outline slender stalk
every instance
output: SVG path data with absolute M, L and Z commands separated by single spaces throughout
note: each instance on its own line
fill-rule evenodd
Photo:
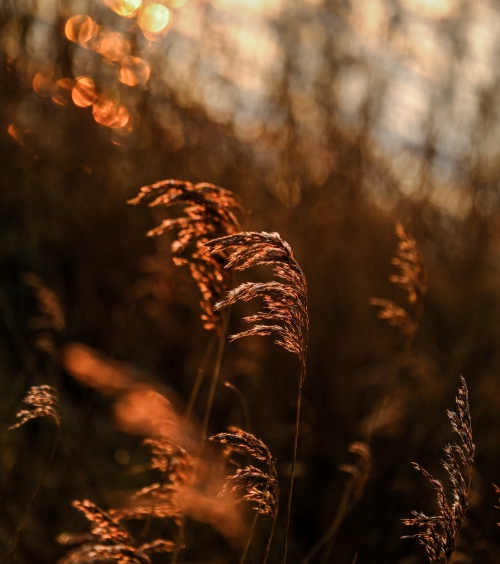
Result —
M 60 427 L 57 425 L 57 435 L 49 455 L 45 464 L 39 481 L 27 506 L 23 516 L 12 538 L 12 540 L 8 549 L 2 560 L 2 564 L 9 564 L 10 561 L 16 550 L 21 534 L 28 522 L 34 506 L 42 487 L 49 469 L 54 459 L 60 440 Z
M 270 535 L 268 540 L 264 557 L 263 564 L 266 564 L 268 559 L 269 554 L 271 545 L 275 530 L 278 514 L 278 507 L 274 516 L 271 530 Z M 274 467 L 274 473 L 276 481 L 277 485 L 278 483 L 276 470 Z
M 285 533 L 282 560 L 282 564 L 286 564 L 288 545 L 288 539 L 290 520 L 293 491 L 295 468 L 297 453 L 300 418 L 301 402 L 302 390 L 306 372 L 305 362 L 303 360 L 301 374 L 299 379 L 299 383 L 296 407 L 296 416 L 293 453 L 290 474 L 290 485 L 287 506 L 287 511 L 285 519 Z
M 351 508 L 349 503 L 352 493 L 355 480 L 351 478 L 343 491 L 342 497 L 340 501 L 333 521 L 329 528 L 302 561 L 302 564 L 309 564 L 325 544 L 333 538 L 344 518 Z
M 247 403 L 241 391 L 235 386 L 229 382 L 225 382 L 224 385 L 229 388 L 233 390 L 237 395 L 240 400 L 244 414 L 245 421 L 246 427 L 247 432 L 251 433 L 251 428 L 250 415 Z
M 268 490 L 271 479 L 275 471 L 276 460 L 275 458 L 269 471 L 268 478 L 266 485 L 263 491 L 262 500 L 256 510 L 256 511 L 249 534 L 245 548 L 240 559 L 239 564 L 243 564 L 252 540 L 258 518 L 260 514 L 260 509 L 264 501 L 266 494 Z M 273 520 L 276 521 L 276 515 Z
M 208 395 L 206 408 L 202 428 L 202 438 L 207 440 L 207 435 L 209 420 L 213 404 L 216 389 L 219 378 L 222 357 L 224 349 L 228 327 L 230 310 L 229 309 L 224 312 L 218 348 L 213 371 L 211 384 Z
M 184 417 L 184 424 L 186 424 L 190 419 L 200 389 L 210 361 L 217 337 L 215 333 L 212 333 L 211 337 L 205 351 L 202 363 L 199 367 L 194 385 L 190 395 L 189 403 Z

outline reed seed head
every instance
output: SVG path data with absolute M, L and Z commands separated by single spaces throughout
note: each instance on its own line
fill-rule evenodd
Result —
M 453 430 L 461 437 L 461 444 L 449 444 L 444 447 L 445 458 L 441 461 L 451 483 L 452 489 L 452 501 L 451 506 L 447 500 L 443 484 L 418 464 L 413 463 L 414 467 L 424 475 L 430 482 L 435 492 L 440 515 L 430 517 L 420 512 L 412 511 L 413 517 L 401 521 L 406 525 L 415 525 L 426 530 L 402 538 L 416 538 L 424 547 L 430 564 L 441 564 L 444 557 L 447 563 L 455 549 L 456 541 L 468 507 L 468 499 L 475 449 L 472 439 L 472 431 L 467 388 L 465 379 L 461 377 L 458 393 L 456 398 L 457 412 L 447 411 Z M 465 468 L 468 475 L 467 481 L 461 470 L 459 460 Z
M 245 232 L 216 239 L 206 244 L 213 256 L 228 254 L 226 267 L 241 271 L 256 265 L 274 265 L 274 275 L 287 283 L 274 281 L 263 283 L 244 283 L 227 293 L 225 299 L 216 304 L 215 309 L 219 310 L 238 301 L 248 301 L 255 298 L 261 298 L 264 302 L 264 311 L 244 318 L 247 323 L 256 323 L 251 329 L 231 336 L 230 340 L 256 335 L 261 336 L 274 335 L 276 343 L 290 352 L 296 354 L 304 366 L 306 357 L 309 321 L 307 307 L 307 286 L 304 274 L 294 257 L 291 248 L 277 233 L 257 232 Z M 269 322 L 276 322 L 276 324 L 261 324 L 262 321 Z
M 151 185 L 142 187 L 137 197 L 127 202 L 134 205 L 144 200 L 149 201 L 149 207 L 163 206 L 168 207 L 179 205 L 184 207 L 182 216 L 166 220 L 146 234 L 151 237 L 160 235 L 167 231 L 174 230 L 176 234 L 171 246 L 174 257 L 174 264 L 187 266 L 201 293 L 200 305 L 202 310 L 201 317 L 206 330 L 220 330 L 220 313 L 213 308 L 230 287 L 231 275 L 224 267 L 224 256 L 217 257 L 210 254 L 204 244 L 215 238 L 236 233 L 241 230 L 236 213 L 244 213 L 244 209 L 239 198 L 230 191 L 208 183 L 193 184 L 189 182 L 176 180 L 165 180 Z
M 22 401 L 28 406 L 27 409 L 20 410 L 15 416 L 20 420 L 8 428 L 10 430 L 15 429 L 23 425 L 29 420 L 42 417 L 49 417 L 53 419 L 60 430 L 61 422 L 59 412 L 59 406 L 57 390 L 49 385 L 32 386 L 27 395 Z

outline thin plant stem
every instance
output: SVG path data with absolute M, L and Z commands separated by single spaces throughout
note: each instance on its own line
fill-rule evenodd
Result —
M 210 361 L 217 337 L 216 333 L 212 333 L 212 334 L 205 351 L 202 363 L 199 368 L 197 374 L 196 379 L 191 392 L 189 401 L 184 418 L 184 425 L 189 421 L 204 378 Z
M 26 508 L 23 516 L 12 538 L 12 540 L 8 549 L 2 560 L 2 564 L 9 564 L 10 561 L 16 550 L 21 534 L 29 520 L 34 506 L 42 487 L 49 469 L 54 459 L 60 440 L 60 427 L 58 424 L 57 429 L 57 435 L 49 455 L 44 466 L 40 479 Z
M 230 308 L 224 312 L 221 330 L 219 336 L 219 344 L 215 361 L 211 384 L 209 391 L 202 429 L 202 438 L 204 441 L 207 437 L 208 424 L 216 388 L 219 377 L 221 363 L 228 327 Z M 180 552 L 184 543 L 185 537 L 186 517 L 182 516 L 178 531 L 178 541 L 173 552 L 172 557 L 171 564 L 177 564 Z M 211 356 L 216 339 L 213 337 L 207 349 L 202 367 L 204 373 L 205 372 Z M 188 414 L 187 412 L 184 421 L 188 420 Z M 203 450 L 204 444 L 200 449 Z M 201 377 L 199 384 L 201 386 Z M 196 466 L 194 471 L 196 475 Z
M 286 564 L 288 545 L 288 539 L 293 491 L 295 468 L 297 453 L 300 418 L 301 402 L 302 390 L 306 372 L 305 361 L 303 361 L 300 375 L 296 407 L 296 415 L 295 428 L 293 452 L 290 474 L 290 484 L 287 505 L 287 511 L 285 519 L 285 531 L 283 551 L 282 560 L 282 564 Z
M 224 313 L 219 341 L 219 345 L 217 351 L 211 383 L 208 395 L 207 402 L 202 429 L 202 439 L 207 440 L 207 435 L 209 420 L 213 404 L 216 389 L 219 378 L 222 357 L 225 345 L 229 319 L 230 310 L 228 308 Z
M 239 564 L 243 564 L 249 549 L 253 536 L 256 526 L 257 521 L 260 514 L 260 509 L 264 502 L 265 497 L 267 493 L 271 479 L 275 471 L 276 460 L 275 458 L 269 471 L 268 479 L 265 487 L 263 491 L 262 500 L 256 510 L 256 511 L 249 534 L 245 548 L 240 559 Z M 274 521 L 277 520 L 275 516 Z
M 229 382 L 225 382 L 224 385 L 229 388 L 233 390 L 237 395 L 241 403 L 244 414 L 245 421 L 246 427 L 247 432 L 251 433 L 251 428 L 250 415 L 247 403 L 241 391 L 235 386 Z
M 333 538 L 344 518 L 350 510 L 349 504 L 355 480 L 351 478 L 343 491 L 342 497 L 338 506 L 336 514 L 332 523 L 328 530 L 324 534 L 303 560 L 301 564 L 309 564 L 325 544 Z
M 271 545 L 275 530 L 278 514 L 278 509 L 277 507 L 275 515 L 273 517 L 273 521 L 271 530 L 270 535 L 268 540 L 264 557 L 263 562 L 263 564 L 266 564 L 268 559 L 269 554 Z M 276 480 L 277 484 L 278 483 L 276 471 L 274 467 L 274 472 Z

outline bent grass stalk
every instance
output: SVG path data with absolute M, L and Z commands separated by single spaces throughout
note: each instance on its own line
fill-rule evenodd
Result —
M 282 562 L 286 563 L 292 498 L 298 443 L 302 389 L 306 374 L 306 363 L 309 319 L 307 308 L 307 283 L 303 272 L 294 257 L 291 248 L 277 233 L 257 232 L 245 232 L 212 240 L 206 244 L 212 255 L 228 255 L 226 267 L 241 271 L 256 265 L 274 265 L 274 276 L 288 283 L 274 281 L 263 283 L 244 283 L 227 293 L 226 298 L 215 305 L 216 310 L 229 306 L 238 301 L 248 301 L 255 298 L 261 298 L 264 302 L 264 311 L 244 318 L 247 323 L 257 323 L 250 329 L 231 336 L 230 341 L 243 337 L 274 335 L 276 344 L 297 355 L 301 363 L 296 409 L 296 414 L 292 461 L 290 475 L 290 484 L 285 521 L 285 529 Z M 261 324 L 262 320 L 282 323 L 273 325 Z

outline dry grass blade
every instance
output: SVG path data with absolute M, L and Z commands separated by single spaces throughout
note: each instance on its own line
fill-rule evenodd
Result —
M 53 419 L 60 430 L 61 422 L 59 412 L 59 406 L 57 390 L 49 385 L 32 386 L 23 401 L 29 407 L 18 412 L 15 416 L 20 420 L 8 428 L 11 430 L 20 427 L 28 421 L 32 419 L 43 417 L 49 417 Z
M 401 223 L 396 223 L 396 233 L 399 239 L 398 248 L 391 262 L 398 268 L 399 272 L 390 276 L 389 280 L 393 283 L 407 292 L 407 298 L 411 308 L 411 313 L 390 300 L 375 298 L 370 299 L 370 304 L 381 307 L 379 317 L 386 320 L 392 325 L 397 327 L 408 339 L 409 344 L 411 344 L 417 330 L 423 310 L 423 303 L 427 288 L 426 275 L 421 254 L 414 239 L 408 235 Z
M 461 382 L 456 400 L 457 412 L 447 411 L 453 430 L 461 437 L 461 444 L 446 445 L 444 449 L 445 457 L 442 464 L 447 473 L 451 483 L 453 502 L 449 505 L 442 483 L 417 464 L 413 463 L 415 468 L 426 476 L 433 487 L 436 494 L 440 515 L 435 517 L 430 517 L 420 512 L 412 511 L 413 517 L 402 521 L 406 525 L 415 525 L 426 529 L 422 532 L 402 538 L 416 538 L 424 547 L 430 564 L 441 564 L 443 560 L 449 561 L 455 549 L 457 539 L 468 505 L 468 498 L 474 462 L 475 445 L 472 441 L 472 431 L 467 389 L 465 380 L 461 376 Z M 467 471 L 467 479 L 463 476 L 456 455 Z
M 240 232 L 240 227 L 236 214 L 245 212 L 238 197 L 230 191 L 208 183 L 193 184 L 189 182 L 174 180 L 165 180 L 152 185 L 142 187 L 138 196 L 127 203 L 136 204 L 147 199 L 150 207 L 160 206 L 169 207 L 176 205 L 184 206 L 184 216 L 165 220 L 157 227 L 149 231 L 147 235 L 151 237 L 160 235 L 166 231 L 176 230 L 176 236 L 171 246 L 175 265 L 187 265 L 202 295 L 200 303 L 204 327 L 208 330 L 220 330 L 221 314 L 214 310 L 214 306 L 228 289 L 231 281 L 230 274 L 224 268 L 224 257 L 217 257 L 210 254 L 203 244 L 215 238 Z M 189 251 L 188 256 L 180 256 L 185 251 Z
M 207 244 L 214 256 L 226 253 L 230 254 L 226 267 L 244 270 L 256 265 L 273 265 L 275 275 L 287 282 L 286 284 L 274 281 L 263 283 L 244 283 L 228 293 L 225 299 L 215 305 L 217 310 L 228 306 L 238 301 L 247 301 L 259 297 L 264 300 L 264 311 L 243 319 L 249 323 L 257 323 L 251 329 L 231 336 L 231 340 L 254 335 L 276 335 L 275 342 L 287 350 L 297 355 L 303 364 L 305 363 L 309 320 L 307 309 L 307 286 L 305 277 L 300 267 L 294 258 L 291 248 L 277 233 L 258 232 L 246 232 L 213 240 Z M 258 323 L 262 321 L 273 321 L 280 324 L 267 325 Z

